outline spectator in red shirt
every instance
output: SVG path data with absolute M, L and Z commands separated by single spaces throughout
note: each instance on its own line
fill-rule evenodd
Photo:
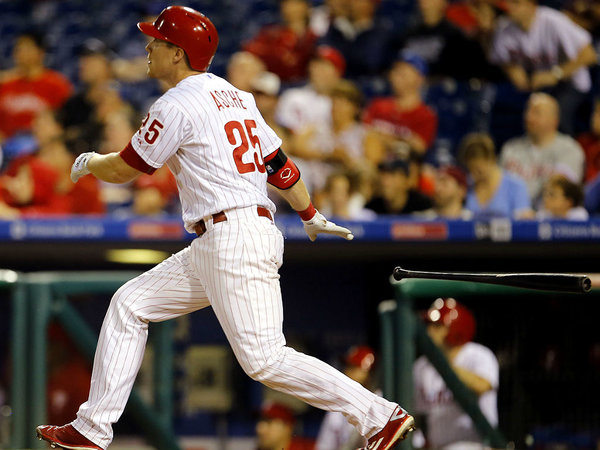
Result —
M 367 108 L 362 121 L 379 131 L 389 147 L 393 148 L 396 141 L 406 142 L 413 150 L 422 155 L 430 148 L 436 136 L 438 119 L 436 113 L 423 102 L 421 91 L 426 81 L 427 69 L 426 63 L 417 55 L 405 53 L 394 63 L 389 73 L 389 80 L 394 96 L 374 99 Z
M 86 177 L 83 183 L 73 184 L 69 178 L 70 168 L 75 158 L 63 140 L 64 130 L 57 120 L 53 111 L 48 110 L 40 112 L 32 124 L 32 131 L 38 146 L 36 154 L 21 156 L 11 161 L 5 172 L 0 178 L 0 217 L 9 218 L 54 214 L 99 214 L 104 212 L 105 208 L 100 198 L 98 182 L 94 177 Z
M 577 136 L 577 140 L 583 149 L 585 154 L 585 174 L 584 181 L 587 182 L 591 181 L 600 171 L 600 99 L 596 99 L 594 103 L 594 107 L 590 122 L 590 130 Z
M 267 26 L 260 30 L 255 38 L 243 45 L 243 49 L 258 56 L 267 65 L 267 70 L 278 75 L 283 83 L 303 81 L 306 77 L 308 63 L 314 53 L 317 37 L 309 27 L 310 9 L 310 4 L 308 0 L 280 0 L 281 24 Z
M 4 74 L 0 80 L 0 134 L 0 141 L 10 137 L 21 131 L 28 131 L 37 113 L 48 108 L 59 109 L 72 92 L 72 84 L 61 74 L 49 69 L 44 66 L 45 49 L 42 36 L 35 32 L 27 32 L 19 35 L 13 48 L 13 57 L 16 67 Z
M 43 215 L 53 212 L 67 213 L 67 212 L 56 190 L 59 177 L 59 172 L 34 155 L 23 155 L 12 160 L 4 174 L 0 178 L 0 217 L 4 219 L 12 219 L 22 216 L 34 216 Z

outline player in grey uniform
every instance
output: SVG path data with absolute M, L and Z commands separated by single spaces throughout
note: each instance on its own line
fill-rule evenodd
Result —
M 219 44 L 217 31 L 208 18 L 189 7 L 171 6 L 162 11 L 154 23 L 138 23 L 140 30 L 154 39 L 148 45 L 148 74 L 171 87 L 151 108 L 141 127 L 122 152 L 103 155 L 90 152 L 79 155 L 72 168 L 71 177 L 74 182 L 89 173 L 106 182 L 124 183 L 167 164 L 177 180 L 186 230 L 198 235 L 191 245 L 123 286 L 113 296 L 101 330 L 95 357 L 89 398 L 80 408 L 74 421 L 64 426 L 41 425 L 37 429 L 38 436 L 56 446 L 71 449 L 106 449 L 113 440 L 112 425 L 122 414 L 143 358 L 149 323 L 171 319 L 209 306 L 213 308 L 240 365 L 250 377 L 274 389 L 293 395 L 318 408 L 341 412 L 368 441 L 367 449 L 389 450 L 413 428 L 413 418 L 398 405 L 376 395 L 325 363 L 287 347 L 282 331 L 283 313 L 278 271 L 283 257 L 283 237 L 273 222 L 274 206 L 267 196 L 267 181 L 275 187 L 301 217 L 307 234 L 312 241 L 321 233 L 333 234 L 349 240 L 354 237 L 349 230 L 326 220 L 313 206 L 296 166 L 280 149 L 281 141 L 262 119 L 251 94 L 239 90 L 221 78 L 206 72 Z
M 479 407 L 493 427 L 498 424 L 497 395 L 499 379 L 499 367 L 497 359 L 491 350 L 480 344 L 471 341 L 475 333 L 476 322 L 473 316 L 467 308 L 452 298 L 437 298 L 426 314 L 427 330 L 434 343 L 442 350 L 461 381 L 478 396 Z M 442 378 L 425 356 L 421 356 L 415 363 L 413 370 L 415 393 L 415 410 L 424 415 L 426 420 L 426 435 L 428 447 L 440 450 L 485 450 L 482 440 L 472 421 L 456 401 Z M 420 436 L 417 432 L 414 441 Z

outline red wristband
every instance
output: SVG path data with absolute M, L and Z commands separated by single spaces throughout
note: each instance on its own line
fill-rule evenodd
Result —
M 307 221 L 313 218 L 316 213 L 316 209 L 311 202 L 308 207 L 304 210 L 300 211 L 295 211 L 298 213 L 302 220 Z

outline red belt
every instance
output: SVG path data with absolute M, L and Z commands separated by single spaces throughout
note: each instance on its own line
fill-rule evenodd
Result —
M 207 228 L 204 220 L 201 220 L 194 225 L 194 230 L 198 237 L 202 236 L 206 232 Z M 212 215 L 213 223 L 214 224 L 226 221 L 228 220 L 226 215 L 224 211 L 222 211 Z M 257 205 L 257 213 L 259 216 L 268 218 L 271 220 L 273 220 L 271 213 L 268 209 Z

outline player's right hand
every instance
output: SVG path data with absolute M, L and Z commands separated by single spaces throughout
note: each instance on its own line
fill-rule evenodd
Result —
M 73 183 L 75 183 L 82 177 L 90 173 L 90 171 L 87 166 L 89 160 L 97 153 L 93 152 L 86 152 L 79 155 L 76 159 L 71 168 L 70 177 Z
M 349 229 L 339 226 L 334 223 L 329 221 L 320 213 L 317 210 L 315 214 L 309 221 L 303 221 L 304 228 L 311 241 L 315 241 L 319 233 L 330 234 L 337 235 L 347 240 L 351 240 L 355 237 Z

